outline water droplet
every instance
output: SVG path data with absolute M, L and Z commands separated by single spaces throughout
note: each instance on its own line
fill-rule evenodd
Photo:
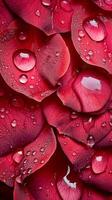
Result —
M 6 116 L 2 114 L 0 115 L 1 119 L 4 119 L 5 117 Z
M 34 88 L 34 85 L 31 85 L 29 86 L 31 90 L 32 89 Z
M 101 127 L 106 127 L 107 125 L 107 123 L 106 122 L 102 122 Z
M 58 52 L 56 52 L 56 57 L 59 57 L 60 53 Z
M 107 164 L 107 158 L 101 155 L 97 155 L 99 156 L 95 156 L 92 161 L 92 168 L 94 173 L 96 174 L 103 173 L 105 171 Z
M 0 108 L 0 112 L 5 112 L 5 108 Z
M 27 83 L 28 79 L 27 75 L 21 75 L 19 79 L 19 82 L 23 84 Z
M 23 98 L 22 100 L 20 97 L 15 98 L 11 99 L 11 105 L 13 105 L 15 107 L 22 107 L 24 104 Z
M 25 33 L 24 32 L 20 32 L 19 35 L 19 40 L 23 41 L 27 39 L 25 38 L 27 38 Z
M 36 155 L 36 151 L 32 151 L 32 155 L 35 156 Z
M 77 33 L 79 33 L 79 37 L 82 38 L 86 35 L 85 34 L 83 30 L 81 30 Z
M 28 50 L 17 50 L 14 54 L 13 58 L 15 66 L 16 66 L 19 70 L 24 71 L 26 72 L 31 70 L 35 67 L 36 63 L 36 58 L 33 52 L 32 52 Z
M 92 56 L 93 55 L 93 51 L 91 50 L 89 50 L 88 53 L 89 56 Z
M 13 159 L 16 163 L 20 163 L 23 157 L 23 152 L 21 151 L 16 152 L 13 156 Z
M 71 119 L 77 119 L 78 117 L 77 113 L 73 111 L 71 114 Z
M 87 33 L 92 40 L 97 41 L 101 41 L 105 39 L 106 35 L 106 31 L 105 26 L 101 20 L 99 19 L 86 19 L 84 22 L 84 28 Z
M 29 174 L 33 173 L 32 172 L 32 169 L 30 167 L 27 172 Z
M 31 151 L 27 151 L 26 154 L 26 156 L 30 156 L 31 155 Z
M 42 187 L 40 186 L 37 188 L 40 190 L 42 190 Z
M 51 0 L 42 0 L 42 4 L 47 7 L 49 7 L 51 4 Z
M 14 129 L 16 127 L 17 123 L 15 119 L 11 122 L 11 125 Z
M 16 182 L 20 184 L 22 183 L 22 180 L 21 175 L 20 175 L 16 177 Z
M 70 3 L 69 0 L 61 0 L 60 4 L 62 9 L 67 12 L 73 11 L 72 10 L 72 8 Z
M 46 150 L 44 149 L 46 148 L 42 147 L 40 148 L 40 152 L 44 153 L 43 152 Z
M 37 163 L 38 161 L 38 159 L 36 158 L 34 158 L 34 163 Z
M 39 163 L 44 164 L 44 160 L 40 160 L 42 161 Z
M 81 81 L 81 83 L 83 86 L 84 87 L 87 89 L 91 90 L 92 91 L 100 91 L 102 87 L 101 82 L 100 80 L 89 76 L 90 77 L 83 77 Z
M 65 22 L 64 20 L 61 20 L 61 21 L 62 26 Z
M 92 148 L 95 144 L 95 140 L 93 136 L 91 135 L 89 135 L 87 139 L 87 145 Z
M 104 1 L 108 6 L 112 6 L 112 0 L 104 0 Z
M 40 11 L 38 10 L 37 9 L 35 13 L 36 15 L 36 16 L 40 17 Z

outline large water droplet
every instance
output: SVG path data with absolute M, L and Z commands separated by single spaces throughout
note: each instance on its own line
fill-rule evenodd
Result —
M 16 152 L 13 156 L 13 159 L 16 163 L 20 163 L 23 157 L 23 152 L 21 151 Z
M 92 166 L 93 172 L 97 174 L 102 173 L 105 171 L 107 164 L 107 158 L 101 155 L 97 155 L 99 156 L 95 156 L 92 161 Z
M 60 4 L 62 9 L 67 12 L 68 12 L 72 11 L 72 8 L 69 0 L 61 0 Z
M 19 70 L 24 71 L 26 72 L 31 70 L 35 67 L 36 63 L 36 59 L 34 53 L 28 50 L 17 50 L 14 54 L 13 58 L 15 66 L 19 69 Z
M 83 24 L 85 30 L 91 39 L 95 41 L 101 41 L 105 39 L 106 35 L 106 31 L 105 26 L 101 20 L 97 19 L 86 19 Z
M 49 7 L 51 4 L 51 0 L 42 0 L 42 5 L 47 6 L 45 7 Z
M 104 1 L 107 5 L 112 6 L 112 0 L 104 0 Z
M 19 78 L 19 82 L 23 84 L 27 83 L 28 79 L 27 75 L 22 74 Z
M 84 87 L 89 90 L 94 91 L 100 91 L 102 87 L 101 82 L 100 80 L 89 76 L 90 77 L 83 77 L 81 81 L 81 83 L 83 86 Z

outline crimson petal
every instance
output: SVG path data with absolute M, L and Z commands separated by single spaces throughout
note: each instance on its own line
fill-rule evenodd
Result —
M 87 1 L 83 1 L 82 3 L 78 3 L 76 4 L 73 16 L 71 28 L 72 36 L 72 40 L 75 47 L 77 51 L 80 55 L 82 59 L 86 62 L 95 66 L 95 65 L 101 67 L 105 69 L 109 72 L 112 73 L 112 66 L 111 68 L 112 62 L 111 56 L 112 52 L 112 44 L 111 46 L 112 36 L 111 32 L 112 22 L 111 17 L 106 16 L 103 12 L 101 14 L 101 10 L 97 10 L 96 6 L 93 10 L 94 5 Z
M 1 39 L 0 43 L 2 51 L 0 55 L 0 59 L 1 61 L 0 66 L 0 70 L 1 74 L 8 85 L 18 92 L 23 94 L 38 101 L 41 101 L 48 96 L 54 92 L 56 88 L 50 84 L 56 85 L 57 81 L 63 76 L 69 66 L 69 62 L 70 58 L 68 49 L 64 41 L 60 35 L 56 35 L 48 39 L 44 34 L 32 27 L 19 21 L 15 21 L 15 23 L 10 24 L 7 29 L 7 32 L 1 35 Z M 5 36 L 5 41 L 3 40 Z
M 26 146 L 25 147 L 23 150 L 23 154 L 24 154 L 23 158 L 18 167 L 20 175 L 19 176 L 21 179 L 21 181 L 31 174 L 45 165 L 49 160 L 54 153 L 56 149 L 56 141 L 55 136 L 52 129 L 51 128 L 46 126 L 42 131 L 35 141 L 34 141 Z M 18 179 L 17 177 L 17 181 L 18 183 Z

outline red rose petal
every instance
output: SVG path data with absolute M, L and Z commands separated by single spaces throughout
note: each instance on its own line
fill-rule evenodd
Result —
M 20 171 L 20 175 L 22 180 L 26 178 L 28 176 L 34 172 L 39 169 L 47 163 L 55 151 L 56 149 L 56 141 L 55 136 L 52 129 L 48 127 L 45 127 L 35 141 L 31 143 L 26 146 L 25 147 L 23 151 L 24 156 L 18 167 L 19 171 Z M 18 183 L 18 180 L 17 181 Z
M 13 160 L 12 156 L 14 155 L 10 154 L 4 157 L 1 157 L 0 160 L 0 181 L 4 182 L 5 184 L 11 187 L 13 186 L 15 177 L 15 173 L 16 165 Z
M 65 32 L 70 31 L 70 26 L 72 14 L 73 13 L 74 3 L 72 0 L 68 1 L 64 0 L 60 1 L 38 0 L 40 1 L 33 0 L 29 2 L 28 0 L 25 0 L 21 2 L 18 0 L 16 2 L 13 0 L 5 0 L 5 1 L 12 10 L 13 11 L 23 19 L 27 22 L 39 28 L 49 35 L 54 33 Z
M 107 199 L 107 195 L 105 195 L 100 192 L 93 190 L 93 188 L 85 188 L 82 196 L 82 200 L 103 200 Z
M 57 184 L 58 190 L 62 198 L 62 199 L 67 200 L 79 200 L 81 198 L 82 194 L 82 189 L 81 185 L 74 175 L 74 173 L 72 173 L 72 180 L 71 182 L 70 178 L 67 177 L 70 176 L 71 170 L 70 172 L 70 168 L 68 165 L 68 169 L 66 175 L 62 178 L 64 179 L 59 180 Z
M 42 113 L 41 109 L 38 104 L 25 98 L 24 96 L 20 95 L 17 94 L 7 87 L 4 82 L 0 79 L 0 86 L 1 84 L 0 91 L 2 90 L 3 92 L 1 97 L 0 98 L 0 156 L 2 156 L 6 154 L 11 152 L 11 151 L 24 146 L 25 145 L 33 141 L 38 135 L 43 127 L 45 121 Z
M 96 162 L 92 164 L 92 168 L 84 169 L 86 170 L 82 171 L 82 174 L 81 172 L 80 178 L 86 182 L 91 184 L 94 185 L 100 189 L 101 189 L 108 192 L 112 192 L 112 180 L 111 182 L 112 178 L 112 160 L 111 153 L 99 152 L 97 152 L 96 157 L 97 158 Z M 93 163 L 94 161 L 95 157 L 94 159 L 93 157 Z
M 64 136 L 58 136 L 58 139 L 62 148 L 62 150 L 63 150 L 65 154 L 73 165 L 74 165 L 74 169 L 80 171 L 80 169 L 86 166 L 90 161 L 92 154 L 92 150 L 90 149 L 89 148 L 77 143 L 69 138 Z
M 92 70 L 88 71 L 81 72 L 74 82 L 73 87 L 79 97 L 83 107 L 82 110 L 85 112 L 94 112 L 99 110 L 102 109 L 109 99 L 111 95 L 111 91 L 110 84 L 106 78 L 107 77 L 102 77 L 104 76 L 100 73 L 99 75 L 98 72 L 90 71 Z
M 53 87 L 50 83 L 54 85 L 57 83 L 58 79 L 62 77 L 66 71 L 69 65 L 69 52 L 67 47 L 64 41 L 60 35 L 56 35 L 49 39 L 43 34 L 34 28 L 25 24 L 16 21 L 15 24 L 10 24 L 6 32 L 6 36 L 2 35 L 1 37 L 7 37 L 6 40 L 1 42 L 1 46 L 2 52 L 0 55 L 1 64 L 0 71 L 4 79 L 8 85 L 18 92 L 23 94 L 38 101 L 41 101 L 48 96 L 54 92 L 56 88 Z M 11 39 L 9 36 L 13 30 L 13 35 L 11 35 Z
M 110 0 L 91 0 L 101 8 L 108 11 L 112 11 L 112 1 Z
M 105 14 L 101 13 L 101 10 L 97 10 L 97 8 L 93 5 L 86 1 L 81 2 L 83 3 L 77 3 L 75 7 L 73 16 L 71 29 L 72 33 L 72 40 L 75 47 L 77 51 L 80 55 L 83 60 L 88 63 L 94 65 L 101 67 L 105 69 L 109 72 L 112 73 L 112 66 L 111 68 L 112 62 L 111 56 L 112 52 L 112 45 L 111 40 L 112 42 L 112 36 L 111 32 L 112 22 L 111 18 L 107 17 L 106 16 Z

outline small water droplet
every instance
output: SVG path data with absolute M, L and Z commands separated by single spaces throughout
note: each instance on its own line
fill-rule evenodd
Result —
M 91 135 L 89 135 L 87 139 L 87 145 L 92 148 L 95 144 L 95 140 L 93 136 Z
M 85 35 L 84 31 L 82 30 L 81 29 L 78 33 L 80 38 L 83 38 Z
M 51 0 L 42 0 L 42 5 L 47 6 L 45 7 L 49 7 L 51 4 Z
M 94 173 L 96 174 L 103 173 L 105 171 L 107 164 L 107 158 L 101 155 L 97 155 L 99 156 L 95 156 L 92 161 L 92 168 Z
M 40 163 L 43 164 L 44 164 L 45 161 L 43 160 L 42 159 Z
M 6 116 L 2 114 L 0 115 L 1 119 L 4 119 L 5 117 Z
M 16 152 L 13 156 L 13 159 L 16 163 L 20 163 L 23 157 L 23 152 L 21 151 Z
M 23 84 L 27 83 L 28 79 L 27 75 L 21 75 L 19 78 L 19 82 Z
M 17 123 L 15 119 L 11 122 L 11 125 L 14 129 L 16 127 Z
M 91 50 L 89 50 L 88 53 L 89 56 L 92 56 L 93 55 L 93 51 Z
M 37 163 L 38 161 L 38 159 L 36 158 L 34 158 L 34 163 Z
M 40 186 L 37 188 L 40 190 L 42 190 L 42 187 Z
M 27 163 L 27 159 L 26 158 L 23 162 L 25 165 Z
M 36 151 L 32 151 L 32 155 L 35 156 L 36 155 Z
M 29 174 L 33 173 L 32 172 L 32 169 L 30 167 L 27 172 Z
M 77 119 L 78 117 L 77 113 L 73 111 L 71 114 L 71 119 Z
M 31 155 L 31 151 L 27 151 L 26 154 L 26 156 L 30 156 Z
M 16 66 L 19 70 L 24 71 L 26 72 L 31 70 L 35 67 L 36 63 L 36 58 L 33 52 L 32 52 L 28 50 L 17 50 L 14 54 L 13 58 L 15 66 Z
M 19 35 L 19 40 L 23 41 L 27 39 L 25 38 L 27 38 L 25 33 L 24 32 L 20 32 Z
M 92 40 L 96 41 L 100 41 L 99 42 L 105 39 L 106 35 L 106 31 L 105 26 L 101 20 L 99 19 L 86 19 L 83 24 L 84 28 L 86 32 Z
M 104 128 L 108 125 L 107 124 L 106 122 L 102 122 L 101 127 L 105 127 Z
M 72 11 L 72 7 L 69 1 L 67 0 L 61 0 L 60 4 L 62 9 L 67 12 L 68 12 Z
M 5 108 L 0 108 L 0 112 L 5 112 Z
M 40 17 L 40 11 L 38 10 L 37 9 L 35 13 L 36 15 L 36 16 Z
M 22 180 L 21 175 L 20 175 L 16 177 L 16 182 L 20 184 L 22 183 Z
M 30 85 L 29 88 L 32 89 L 34 88 L 34 85 Z
M 61 20 L 61 21 L 62 26 L 65 22 L 64 20 Z
M 56 52 L 56 57 L 59 57 L 60 53 L 58 52 Z
M 46 148 L 42 147 L 40 148 L 40 152 L 44 153 L 43 152 L 46 150 L 44 149 Z

